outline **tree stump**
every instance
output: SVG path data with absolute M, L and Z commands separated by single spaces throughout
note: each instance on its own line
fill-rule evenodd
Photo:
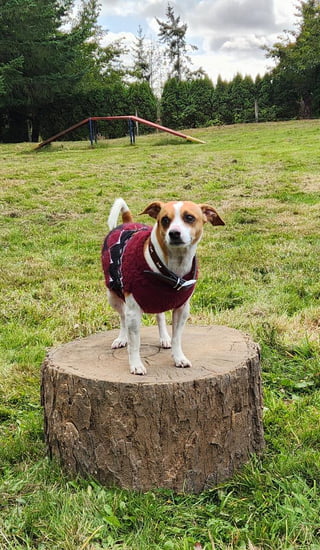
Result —
M 184 350 L 193 363 L 192 368 L 182 369 L 174 367 L 169 350 L 159 348 L 157 327 L 141 327 L 142 354 L 148 371 L 146 376 L 130 375 L 126 349 L 111 350 L 110 346 L 118 331 L 109 331 L 73 341 L 50 351 L 42 367 L 42 403 L 44 407 L 46 442 L 50 456 L 58 458 L 69 472 L 93 477 L 105 485 L 145 491 L 156 487 L 196 493 L 214 486 L 219 482 L 228 478 L 248 459 L 251 453 L 259 452 L 264 446 L 262 419 L 262 400 L 259 347 L 246 335 L 234 329 L 221 326 L 187 326 L 183 334 Z

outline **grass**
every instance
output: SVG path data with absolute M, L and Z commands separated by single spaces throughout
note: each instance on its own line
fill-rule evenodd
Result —
M 40 549 L 89 550 L 107 549 L 140 550 L 193 550 L 197 542 L 206 550 L 320 550 L 320 400 L 319 331 L 320 325 L 319 240 L 319 121 L 295 122 L 208 128 L 193 131 L 195 136 L 206 141 L 205 145 L 192 144 L 159 134 L 138 138 L 136 146 L 129 146 L 127 138 L 101 143 L 91 150 L 87 142 L 59 142 L 35 154 L 31 144 L 0 145 L 1 208 L 0 390 L 0 550 Z M 199 324 L 225 324 L 250 333 L 261 344 L 264 387 L 266 449 L 262 456 L 253 458 L 234 478 L 200 495 L 175 494 L 161 490 L 144 494 L 102 487 L 92 480 L 69 479 L 56 463 L 47 460 L 43 438 L 42 413 L 39 403 L 39 370 L 48 348 L 72 339 L 118 326 L 118 319 L 106 303 L 99 258 L 109 208 L 116 196 L 123 196 L 136 214 L 155 198 L 164 200 L 185 198 L 214 204 L 227 225 L 223 228 L 207 227 L 199 248 L 200 278 L 192 303 L 192 322 Z M 154 322 L 146 315 L 144 323 Z

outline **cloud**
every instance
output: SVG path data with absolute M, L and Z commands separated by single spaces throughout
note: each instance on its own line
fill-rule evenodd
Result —
M 182 22 L 187 23 L 188 27 L 186 38 L 189 44 L 197 44 L 199 51 L 191 55 L 194 69 L 202 66 L 214 81 L 219 74 L 224 78 L 228 79 L 238 72 L 251 75 L 264 74 L 270 64 L 261 48 L 265 45 L 271 46 L 277 39 L 284 27 L 293 28 L 296 0 L 170 0 L 176 16 L 180 15 Z M 106 29 L 117 30 L 137 35 L 138 24 L 142 27 L 144 34 L 148 37 L 153 37 L 156 41 L 159 27 L 155 19 L 165 20 L 168 0 L 102 0 L 102 15 L 106 22 Z
M 273 2 L 269 0 L 203 0 L 198 3 L 192 19 L 192 29 L 198 32 L 201 28 L 213 32 L 219 32 L 222 28 L 225 33 L 242 32 L 252 30 L 257 32 L 275 29 L 275 17 L 273 9 Z
M 210 55 L 205 55 L 205 54 L 194 56 L 193 60 L 195 67 L 202 67 L 207 73 L 215 84 L 219 75 L 221 76 L 223 80 L 230 81 L 239 73 L 244 76 L 250 75 L 253 79 L 258 74 L 262 75 L 266 73 L 265 60 L 262 58 L 260 59 L 254 56 L 239 57 L 232 52 L 225 53 L 213 53 Z
M 242 36 L 238 36 L 229 39 L 224 42 L 221 48 L 222 51 L 234 51 L 247 52 L 261 49 L 266 43 L 266 36 L 258 36 L 253 34 L 251 35 Z

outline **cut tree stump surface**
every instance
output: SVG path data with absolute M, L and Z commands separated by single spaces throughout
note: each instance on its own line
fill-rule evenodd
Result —
M 116 330 L 100 333 L 68 343 L 49 352 L 42 368 L 42 401 L 44 408 L 46 440 L 50 455 L 59 458 L 68 471 L 94 477 L 107 486 L 115 485 L 144 491 L 156 487 L 168 488 L 179 491 L 200 492 L 231 476 L 248 458 L 251 453 L 258 452 L 264 447 L 262 420 L 262 401 L 259 347 L 246 335 L 234 329 L 221 326 L 186 326 L 183 336 L 183 350 L 194 366 L 185 369 L 173 367 L 171 351 L 159 348 L 157 327 L 141 327 L 141 354 L 147 368 L 147 374 L 143 376 L 129 374 L 127 349 L 111 350 L 111 343 L 118 334 Z

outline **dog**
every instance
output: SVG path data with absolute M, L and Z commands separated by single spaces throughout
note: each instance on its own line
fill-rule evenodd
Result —
M 140 323 L 143 312 L 156 314 L 161 348 L 172 348 L 172 357 L 176 367 L 191 367 L 191 361 L 182 353 L 181 338 L 184 326 L 189 314 L 189 301 L 195 287 L 198 273 L 196 254 L 196 248 L 202 236 L 204 223 L 209 222 L 214 226 L 225 225 L 216 210 L 208 204 L 199 204 L 189 201 L 153 202 L 147 206 L 141 214 L 146 214 L 155 219 L 156 223 L 152 226 L 134 222 L 133 217 L 126 203 L 122 198 L 117 198 L 112 206 L 108 220 L 109 232 L 104 241 L 102 252 L 102 262 L 109 303 L 120 314 L 120 334 L 112 343 L 112 349 L 120 348 L 128 345 L 128 353 L 131 374 L 143 375 L 147 372 L 140 356 Z M 168 333 L 164 311 L 173 310 L 172 319 L 172 341 Z M 121 212 L 122 224 L 118 226 L 118 219 Z

